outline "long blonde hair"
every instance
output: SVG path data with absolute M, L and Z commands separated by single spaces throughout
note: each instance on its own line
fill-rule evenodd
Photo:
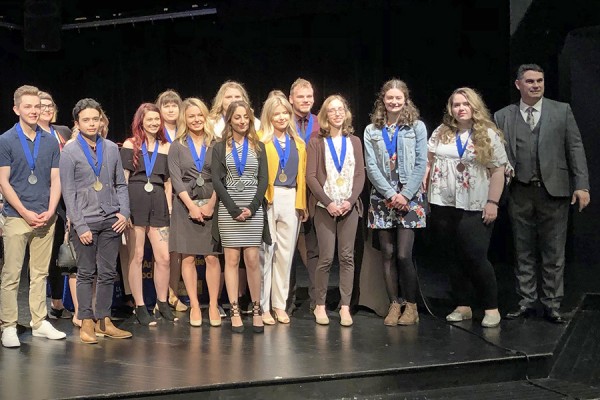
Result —
M 232 88 L 238 90 L 241 94 L 243 101 L 250 105 L 249 97 L 247 92 L 241 83 L 234 81 L 228 80 L 221 85 L 218 91 L 213 100 L 212 105 L 210 112 L 210 118 L 215 121 L 220 119 L 228 110 L 223 110 L 223 101 L 225 93 L 227 90 Z
M 354 129 L 352 125 L 352 115 L 349 108 L 347 101 L 341 95 L 332 95 L 326 98 L 322 105 L 317 117 L 320 127 L 320 134 L 322 137 L 326 137 L 330 136 L 330 132 L 331 128 L 328 119 L 328 108 L 331 102 L 335 100 L 339 100 L 343 104 L 345 111 L 345 118 L 341 130 L 342 134 L 346 136 L 354 134 Z
M 491 119 L 490 113 L 480 95 L 473 89 L 467 87 L 463 87 L 455 90 L 448 99 L 445 112 L 443 118 L 442 125 L 438 134 L 439 141 L 445 144 L 450 143 L 455 140 L 458 130 L 458 124 L 452 113 L 452 105 L 454 97 L 459 94 L 464 96 L 467 100 L 472 111 L 472 120 L 473 124 L 471 134 L 471 139 L 474 146 L 474 152 L 476 161 L 483 165 L 489 164 L 493 156 L 493 149 L 490 138 L 488 134 L 488 129 L 495 131 L 503 141 L 503 135 Z
M 264 103 L 261 116 L 261 129 L 263 133 L 261 140 L 263 143 L 267 143 L 273 140 L 274 128 L 272 122 L 273 116 L 277 107 L 282 106 L 285 108 L 289 115 L 289 121 L 285 132 L 288 134 L 294 139 L 298 136 L 297 133 L 295 123 L 293 123 L 293 112 L 292 107 L 288 100 L 284 97 L 278 96 L 277 95 L 269 98 Z
M 233 130 L 231 126 L 231 121 L 235 110 L 239 107 L 243 107 L 248 115 L 249 119 L 249 123 L 248 132 L 246 136 L 257 154 L 260 152 L 260 148 L 258 144 L 260 140 L 256 132 L 254 125 L 254 114 L 252 109 L 248 103 L 244 101 L 234 101 L 229 106 L 224 118 L 225 123 L 225 127 L 223 131 L 223 135 L 227 148 L 232 148 L 233 134 Z
M 185 113 L 187 109 L 194 107 L 198 107 L 200 110 L 204 118 L 204 141 L 206 146 L 209 146 L 214 139 L 215 138 L 212 124 L 209 120 L 209 112 L 207 107 L 204 102 L 197 98 L 187 98 L 182 101 L 177 122 L 177 131 L 175 140 L 186 146 L 187 146 L 187 138 L 190 133 L 190 131 L 187 125 Z

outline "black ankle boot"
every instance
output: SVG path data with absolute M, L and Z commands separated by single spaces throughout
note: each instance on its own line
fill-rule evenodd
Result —
M 156 316 L 157 315 L 165 319 L 165 320 L 173 322 L 178 321 L 178 318 L 174 316 L 169 305 L 167 301 L 163 302 L 157 300 L 154 312 Z
M 150 315 L 145 305 L 140 305 L 142 306 L 136 306 L 135 310 L 135 314 L 138 321 L 141 325 L 146 326 L 155 326 L 157 323 L 153 316 Z

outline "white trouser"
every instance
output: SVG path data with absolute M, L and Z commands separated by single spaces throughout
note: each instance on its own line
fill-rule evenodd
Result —
M 272 297 L 272 307 L 285 310 L 289 290 L 290 272 L 300 227 L 299 215 L 295 207 L 296 189 L 275 186 L 273 202 L 268 208 L 267 215 L 272 242 L 270 246 L 264 245 L 264 262 L 262 262 L 261 297 L 261 305 L 264 312 L 271 309 L 270 303 Z

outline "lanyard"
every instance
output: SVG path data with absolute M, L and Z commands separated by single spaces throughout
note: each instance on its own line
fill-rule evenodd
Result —
M 203 172 L 202 171 L 205 159 L 206 152 L 206 148 L 205 144 L 202 144 L 200 155 L 198 157 L 198 154 L 193 141 L 189 135 L 187 137 L 187 141 L 195 166 L 199 173 Z
M 27 140 L 22 128 L 18 122 L 16 128 L 20 142 L 24 152 L 27 161 L 32 175 L 35 168 L 35 163 L 37 159 L 39 151 L 41 135 L 41 131 L 38 125 L 36 129 L 36 136 L 34 140 L 33 156 L 27 143 Z
M 142 144 L 142 153 L 144 158 L 145 168 L 145 172 L 148 179 L 149 180 L 154 168 L 157 158 L 159 145 L 158 140 L 155 140 L 155 144 L 153 153 L 151 157 L 149 157 L 146 143 L 145 140 Z
M 463 156 L 468 144 L 472 132 L 473 131 L 469 130 L 469 134 L 466 141 L 465 140 L 464 147 L 462 144 L 459 133 L 457 131 L 456 138 L 456 145 L 458 153 L 460 160 Z
M 103 153 L 103 140 L 100 135 L 96 135 L 97 158 L 97 162 L 95 164 L 91 154 L 89 146 L 82 136 L 82 134 L 78 135 L 78 140 L 86 158 L 96 177 L 99 178 L 100 173 L 102 165 Z
M 392 139 L 390 139 L 388 131 L 386 126 L 384 126 L 382 130 L 382 134 L 386 147 L 390 159 L 397 150 L 397 146 L 398 134 L 401 126 L 397 126 L 394 132 Z
M 248 138 L 244 136 L 244 141 L 242 149 L 242 153 L 241 160 L 237 152 L 237 148 L 235 140 L 232 139 L 232 154 L 237 171 L 240 178 L 242 177 L 246 165 L 248 153 Z
M 286 133 L 285 138 L 285 150 L 282 149 L 280 144 L 276 137 L 273 137 L 273 142 L 278 154 L 281 168 L 282 172 L 283 171 L 289 159 L 291 151 L 290 138 Z
M 341 173 L 345 159 L 346 153 L 346 136 L 342 135 L 342 144 L 340 157 L 338 158 L 333 142 L 332 138 L 330 136 L 326 138 L 331 155 L 336 168 L 339 174 Z

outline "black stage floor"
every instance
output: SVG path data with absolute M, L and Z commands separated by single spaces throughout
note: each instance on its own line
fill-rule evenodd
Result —
M 235 397 L 236 390 L 246 387 L 270 387 L 281 384 L 294 385 L 328 381 L 337 384 L 333 394 L 331 387 L 310 389 L 318 398 L 335 398 L 356 395 L 373 383 L 368 379 L 377 377 L 377 384 L 398 386 L 386 390 L 421 390 L 433 388 L 432 373 L 443 371 L 436 379 L 446 380 L 449 386 L 479 383 L 482 379 L 491 382 L 521 379 L 526 363 L 523 355 L 496 347 L 471 334 L 424 314 L 416 327 L 385 327 L 380 318 L 367 311 L 360 311 L 355 317 L 355 325 L 349 329 L 341 327 L 333 312 L 331 326 L 317 326 L 304 309 L 295 314 L 291 324 L 266 327 L 264 334 L 254 334 L 250 328 L 242 334 L 232 334 L 228 320 L 219 328 L 210 328 L 206 320 L 202 328 L 193 328 L 188 325 L 186 316 L 175 325 L 161 320 L 156 328 L 142 327 L 129 318 L 121 326 L 134 332 L 134 338 L 130 340 L 101 339 L 99 345 L 84 345 L 79 342 L 78 329 L 72 327 L 69 320 L 59 320 L 55 326 L 68 332 L 67 340 L 53 341 L 32 337 L 29 330 L 21 335 L 21 349 L 0 349 L 0 395 L 3 399 L 82 398 L 161 394 L 204 391 L 225 391 L 218 398 Z M 544 369 L 565 328 L 536 319 L 504 323 L 497 329 L 482 330 L 477 321 L 458 324 L 498 345 L 527 353 L 535 367 L 530 369 L 529 374 L 545 376 Z M 313 397 L 308 392 L 297 398 Z M 397 378 L 404 373 L 408 379 Z M 244 321 L 250 327 L 251 319 Z

